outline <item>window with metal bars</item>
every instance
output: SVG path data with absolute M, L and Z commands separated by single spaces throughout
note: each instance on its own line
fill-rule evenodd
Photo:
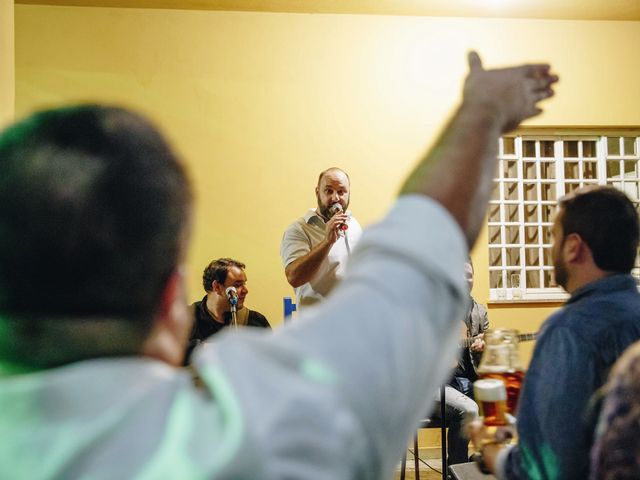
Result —
M 555 282 L 551 254 L 551 230 L 558 199 L 573 190 L 589 184 L 611 185 L 627 193 L 638 209 L 640 204 L 640 127 L 620 129 L 566 129 L 550 128 L 523 130 L 500 139 L 498 170 L 489 207 L 488 228 L 490 301 L 545 300 L 550 301 L 566 299 L 567 295 Z M 636 267 L 632 273 L 640 280 L 640 265 L 636 259 Z

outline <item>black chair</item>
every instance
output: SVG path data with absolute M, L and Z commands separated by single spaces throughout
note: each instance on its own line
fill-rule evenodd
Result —
M 418 434 L 417 430 L 425 428 L 440 428 L 441 432 L 441 445 L 442 467 L 442 479 L 446 480 L 447 476 L 447 451 L 446 428 L 446 421 L 445 388 L 440 388 L 440 419 L 434 418 L 435 419 L 428 418 L 421 420 L 417 427 L 414 437 L 414 458 L 415 480 L 420 480 L 419 464 L 420 462 L 419 455 Z M 401 469 L 400 480 L 405 480 L 406 465 L 407 457 L 406 450 L 401 463 Z

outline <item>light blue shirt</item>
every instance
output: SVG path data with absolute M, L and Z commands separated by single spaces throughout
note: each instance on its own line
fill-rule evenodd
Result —
M 427 411 L 437 387 L 445 381 L 456 352 L 458 327 L 467 311 L 468 292 L 462 269 L 467 256 L 466 242 L 457 224 L 438 203 L 418 195 L 402 197 L 384 220 L 366 231 L 354 252 L 345 281 L 329 300 L 306 310 L 294 323 L 273 332 L 247 330 L 222 333 L 194 353 L 194 362 L 203 384 L 195 387 L 189 372 L 146 358 L 97 359 L 45 371 L 0 379 L 0 478 L 54 478 L 129 479 L 196 478 L 237 479 L 389 480 L 419 419 Z

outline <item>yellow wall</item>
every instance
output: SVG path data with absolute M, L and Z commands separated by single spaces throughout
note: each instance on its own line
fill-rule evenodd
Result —
M 352 208 L 362 224 L 370 224 L 388 208 L 403 177 L 435 134 L 457 99 L 465 69 L 465 51 L 478 48 L 489 67 L 527 60 L 551 62 L 562 77 L 557 98 L 547 104 L 547 113 L 530 124 L 547 125 L 640 125 L 639 62 L 640 22 L 613 22 L 471 19 L 345 15 L 178 11 L 30 6 L 17 5 L 16 10 L 16 112 L 21 115 L 34 109 L 70 101 L 91 100 L 122 103 L 147 112 L 166 129 L 190 168 L 197 193 L 196 227 L 189 258 L 191 299 L 201 297 L 200 277 L 202 268 L 212 257 L 231 256 L 247 262 L 251 292 L 249 305 L 265 313 L 276 325 L 281 320 L 281 296 L 293 294 L 284 278 L 278 252 L 281 235 L 286 225 L 315 203 L 313 188 L 319 171 L 334 164 L 348 170 L 352 179 Z M 489 308 L 492 323 L 534 332 L 553 308 Z M 473 253 L 476 267 L 475 298 L 484 303 L 488 296 L 486 232 Z
M 8 123 L 13 119 L 14 111 L 15 87 L 14 39 L 14 0 L 0 0 L 0 128 Z

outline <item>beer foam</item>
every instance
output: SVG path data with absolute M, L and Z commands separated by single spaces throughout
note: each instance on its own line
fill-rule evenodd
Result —
M 474 388 L 475 400 L 483 402 L 506 401 L 507 398 L 505 384 L 502 380 L 494 379 L 479 379 L 474 384 Z

